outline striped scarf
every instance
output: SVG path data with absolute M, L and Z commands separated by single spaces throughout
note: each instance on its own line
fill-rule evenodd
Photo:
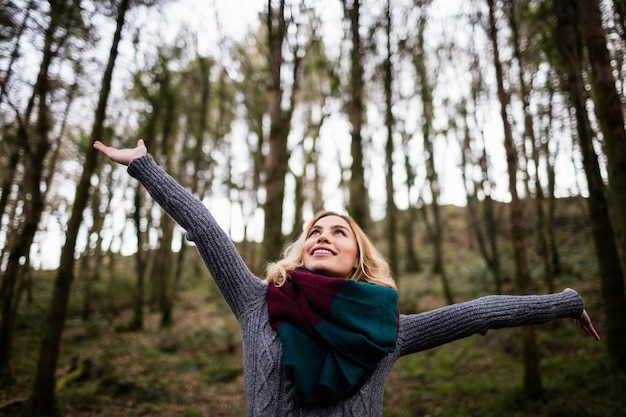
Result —
M 291 273 L 289 280 L 280 287 L 270 284 L 267 293 L 269 320 L 282 342 L 282 370 L 294 384 L 294 401 L 303 406 L 333 402 L 348 397 L 359 389 L 370 377 L 380 360 L 395 349 L 398 326 L 398 293 L 393 289 L 373 284 L 338 278 L 331 278 L 315 274 L 303 268 L 299 268 Z

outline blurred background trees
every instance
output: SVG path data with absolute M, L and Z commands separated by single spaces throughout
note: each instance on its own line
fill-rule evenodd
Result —
M 558 198 L 581 197 L 593 232 L 599 271 L 596 286 L 601 290 L 608 356 L 613 372 L 626 373 L 626 301 L 623 272 L 626 243 L 626 134 L 624 129 L 626 25 L 624 5 L 619 0 L 449 2 L 441 0 L 268 1 L 264 3 L 233 1 L 238 7 L 252 9 L 247 25 L 222 17 L 219 3 L 131 0 L 72 0 L 54 1 L 0 0 L 0 267 L 0 385 L 10 387 L 14 381 L 11 364 L 15 323 L 21 304 L 32 302 L 32 270 L 58 270 L 40 351 L 39 373 L 31 397 L 32 414 L 54 411 L 54 376 L 69 297 L 82 297 L 83 319 L 89 318 L 92 283 L 111 278 L 117 253 L 134 257 L 133 314 L 126 330 L 142 330 L 145 308 L 159 310 L 162 326 L 171 326 L 184 266 L 192 256 L 183 233 L 120 168 L 97 158 L 90 144 L 96 140 L 127 148 L 143 137 L 156 161 L 211 208 L 252 269 L 262 275 L 265 261 L 275 259 L 313 213 L 324 208 L 348 212 L 371 234 L 389 260 L 402 287 L 403 274 L 429 267 L 449 304 L 456 298 L 442 236 L 447 233 L 444 205 L 463 205 L 474 246 L 487 265 L 494 293 L 504 292 L 503 282 L 514 275 L 517 293 L 560 290 L 554 279 L 562 272 L 555 207 Z M 528 328 L 523 335 L 527 394 L 542 396 L 534 336 Z M 190 25 L 189 15 L 200 11 L 213 21 Z M 540 267 L 529 265 L 529 251 L 539 253 Z M 502 258 L 511 255 L 515 268 L 504 269 Z M 511 237 L 511 249 L 502 245 L 503 234 Z M 427 243 L 431 256 L 425 260 L 421 243 Z M 423 224 L 424 236 L 418 236 L 416 224 Z

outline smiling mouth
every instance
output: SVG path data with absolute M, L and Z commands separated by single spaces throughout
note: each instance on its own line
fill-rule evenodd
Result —
M 336 254 L 331 251 L 327 249 L 317 249 L 312 252 L 312 255 L 327 255 L 336 256 Z

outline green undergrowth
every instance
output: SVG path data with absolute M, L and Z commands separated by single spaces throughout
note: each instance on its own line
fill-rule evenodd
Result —
M 491 331 L 485 336 L 475 336 L 401 359 L 392 372 L 386 390 L 385 416 L 395 417 L 416 416 L 437 416 L 441 417 L 466 416 L 498 417 L 503 416 L 598 417 L 625 416 L 626 402 L 624 398 L 626 379 L 611 375 L 607 367 L 602 344 L 587 338 L 568 323 L 560 323 L 537 328 L 538 343 L 541 356 L 540 367 L 544 392 L 543 398 L 531 399 L 524 396 L 522 388 L 523 373 L 521 355 L 518 346 L 521 332 L 514 329 Z
M 145 329 L 138 331 L 122 331 L 130 313 L 124 310 L 113 318 L 96 315 L 85 321 L 75 316 L 68 318 L 59 366 L 57 399 L 65 416 L 245 416 L 240 338 L 235 320 L 209 281 L 200 281 L 183 289 L 176 304 L 174 325 L 164 328 L 159 325 L 159 314 L 147 311 Z M 624 415 L 626 379 L 613 376 L 607 368 L 604 343 L 595 341 L 566 320 L 536 327 L 544 396 L 540 399 L 525 398 L 522 388 L 523 372 L 519 329 L 492 330 L 485 336 L 477 335 L 399 359 L 386 385 L 384 404 L 385 416 L 476 417 L 526 416 L 549 417 L 612 417 Z M 13 366 L 18 382 L 14 388 L 2 394 L 1 405 L 26 398 L 35 366 L 43 309 L 33 305 L 25 306 L 21 315 Z M 425 272 L 401 277 L 401 300 L 413 300 L 416 312 L 444 306 L 440 282 Z M 573 274 L 558 277 L 559 287 L 575 287 L 584 294 L 601 334 L 603 326 L 598 294 L 593 284 Z M 455 295 L 459 302 L 488 293 L 488 289 L 472 283 L 471 274 L 476 274 L 476 268 L 468 268 L 467 275 L 459 274 L 454 281 Z

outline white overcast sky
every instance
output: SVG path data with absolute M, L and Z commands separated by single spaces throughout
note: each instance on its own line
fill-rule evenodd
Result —
M 267 1 L 261 0 L 178 0 L 167 1 L 164 7 L 165 13 L 137 16 L 133 25 L 146 25 L 144 31 L 156 33 L 165 39 L 174 38 L 181 27 L 187 27 L 198 35 L 198 48 L 200 53 L 219 56 L 219 40 L 218 21 L 225 38 L 240 38 L 258 23 L 258 13 L 264 10 Z M 331 170 L 325 189 L 327 196 L 327 208 L 342 211 L 342 194 L 338 187 L 339 172 L 336 161 L 337 156 L 336 145 L 341 137 L 349 138 L 349 129 L 344 119 L 337 120 L 333 126 L 325 129 L 329 134 L 321 143 L 323 147 L 334 149 L 325 156 L 330 159 L 322 167 Z M 443 185 L 441 203 L 464 204 L 465 192 L 462 186 L 460 172 L 457 167 L 458 153 L 454 146 L 449 146 L 441 153 L 448 161 L 438 161 L 441 167 L 440 180 Z M 508 198 L 505 162 L 500 121 L 496 110 L 493 117 L 488 119 L 485 128 L 488 138 L 495 142 L 490 148 L 496 173 L 503 188 L 500 197 L 504 199 Z M 455 32 L 454 25 L 448 24 L 460 9 L 468 5 L 461 0 L 435 0 L 430 11 L 433 24 L 432 42 L 436 43 L 436 33 Z M 240 211 L 224 197 L 214 199 L 208 204 L 216 218 L 225 229 L 231 230 L 233 239 L 241 240 L 243 233 L 234 226 L 242 224 Z M 385 196 L 382 152 L 375 151 L 372 165 L 377 174 L 369 185 L 373 218 L 384 217 Z M 323 22 L 328 31 L 341 31 L 343 27 L 341 19 L 341 2 L 337 0 L 322 0 L 310 4 L 323 4 Z M 58 253 L 55 249 L 60 247 L 57 236 L 62 232 L 53 225 L 51 230 L 40 238 L 41 252 L 47 255 L 42 266 L 53 267 L 58 263 Z M 571 189 L 577 173 L 561 175 L 565 182 L 563 189 Z M 115 77 L 128 77 L 130 67 L 116 66 Z M 113 216 L 121 218 L 126 218 L 125 205 L 119 205 L 120 212 Z M 369 132 L 375 142 L 383 140 L 377 132 Z M 288 233 L 291 213 L 287 210 L 285 221 Z M 406 208 L 406 200 L 396 201 L 400 208 Z M 366 0 L 362 2 L 378 6 L 384 3 Z M 131 51 L 123 51 L 126 59 L 132 59 Z M 253 232 L 258 239 L 262 234 L 262 228 Z M 255 224 L 262 225 L 262 218 L 260 214 Z M 128 228 L 128 238 L 132 240 L 132 228 Z M 343 34 L 337 33 L 330 36 L 340 39 Z M 89 106 L 83 106 L 84 112 L 89 112 Z M 565 166 L 571 167 L 571 162 Z

